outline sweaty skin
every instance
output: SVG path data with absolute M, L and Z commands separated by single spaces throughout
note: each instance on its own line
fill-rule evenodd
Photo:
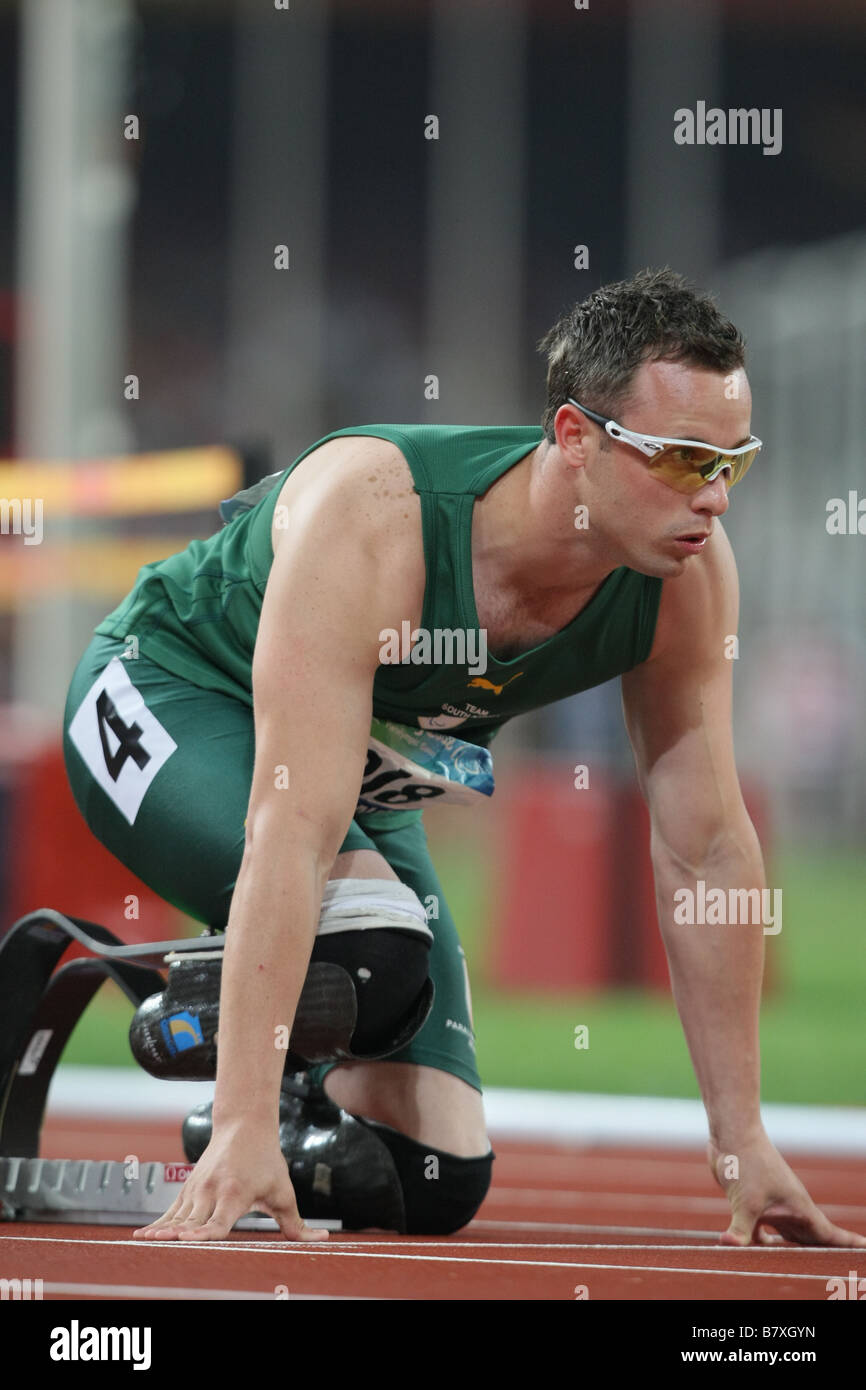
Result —
M 676 999 L 709 1119 L 708 1161 L 733 1206 L 726 1244 L 768 1240 L 766 1225 L 801 1243 L 866 1247 L 866 1239 L 835 1226 L 824 1217 L 764 1133 L 759 1112 L 758 1014 L 764 943 L 761 927 L 680 928 L 672 922 L 673 889 L 702 877 L 710 887 L 764 887 L 760 846 L 741 799 L 731 733 L 731 666 L 724 644 L 737 625 L 737 576 L 732 552 L 718 521 L 728 507 L 726 476 L 685 497 L 650 475 L 639 453 L 610 439 L 572 405 L 557 412 L 555 444 L 545 441 L 493 484 L 473 508 L 472 546 L 476 605 L 491 653 L 510 659 L 564 628 L 586 604 L 610 572 L 621 565 L 666 579 L 650 658 L 622 678 L 624 713 L 652 823 L 652 850 L 660 919 Z M 253 667 L 256 750 L 244 854 L 227 928 L 212 1141 L 168 1213 L 136 1234 L 147 1238 L 220 1239 L 252 1207 L 275 1216 L 286 1239 L 317 1239 L 300 1218 L 278 1139 L 277 1102 L 284 1055 L 274 1047 L 275 1029 L 291 1025 L 314 937 L 322 893 L 353 815 L 364 766 L 381 629 L 420 624 L 426 577 L 419 505 L 406 460 L 391 442 L 357 436 L 330 441 L 303 460 L 283 484 L 274 522 L 274 560 L 264 599 Z M 339 1103 L 465 1155 L 486 1150 L 481 1099 L 463 1082 L 430 1068 L 368 1065 L 330 1072 L 328 1091 Z M 750 396 L 745 374 L 725 375 L 668 362 L 643 363 L 618 418 L 634 430 L 734 447 L 750 435 Z M 706 536 L 701 554 L 687 554 L 677 538 Z M 588 528 L 573 527 L 577 504 L 588 507 Z M 274 768 L 288 766 L 289 788 L 275 787 Z M 738 1157 L 740 1178 L 724 1177 L 730 1155 Z

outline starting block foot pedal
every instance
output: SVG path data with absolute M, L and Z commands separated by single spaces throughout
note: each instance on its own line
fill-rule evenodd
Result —
M 0 1219 L 10 1221 L 141 1227 L 149 1224 L 167 1210 L 178 1195 L 178 1187 L 192 1172 L 195 1164 L 151 1162 L 133 1166 L 129 1162 L 5 1157 L 0 1158 Z M 259 1213 L 250 1213 L 235 1224 L 234 1230 L 277 1231 L 276 1221 Z M 307 1219 L 308 1226 L 339 1230 L 343 1226 L 339 1220 Z

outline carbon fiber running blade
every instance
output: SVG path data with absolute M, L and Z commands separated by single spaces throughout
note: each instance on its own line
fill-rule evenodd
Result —
M 0 1159 L 0 1219 L 10 1221 L 131 1226 L 146 1225 L 165 1212 L 178 1195 L 179 1187 L 193 1169 L 193 1164 L 152 1162 L 139 1165 L 137 1175 L 131 1162 L 7 1157 Z M 273 1220 L 260 1214 L 250 1213 L 235 1224 L 235 1230 L 278 1230 Z M 307 1226 L 339 1230 L 343 1226 L 339 1220 L 307 1219 Z

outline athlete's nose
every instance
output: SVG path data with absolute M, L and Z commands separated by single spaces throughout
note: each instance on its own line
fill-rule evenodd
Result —
M 723 516 L 729 507 L 728 492 L 728 471 L 724 470 L 713 482 L 706 484 L 693 495 L 692 502 L 692 509 L 698 512 L 706 512 L 713 516 Z

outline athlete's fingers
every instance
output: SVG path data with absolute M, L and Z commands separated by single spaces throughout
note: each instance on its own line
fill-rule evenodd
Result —
M 228 1190 L 216 1195 L 205 1205 L 197 1209 L 179 1232 L 179 1240 L 196 1240 L 221 1239 L 229 1234 L 237 1221 L 251 1210 L 260 1208 L 258 1202 L 239 1191 L 236 1184 L 230 1184 Z
M 848 1230 L 832 1224 L 833 1237 L 831 1243 L 835 1246 L 849 1248 L 866 1248 L 866 1236 Z
M 756 1230 L 763 1214 L 761 1206 L 746 1199 L 733 1185 L 727 1194 L 732 1206 L 732 1216 L 729 1226 L 720 1238 L 720 1242 L 725 1245 L 746 1246 L 752 1244 L 755 1237 Z
M 181 1194 L 176 1198 L 167 1211 L 147 1226 L 133 1231 L 133 1237 L 147 1237 L 162 1234 L 166 1227 L 174 1223 L 183 1207 L 186 1198 Z
M 165 1214 L 146 1227 L 134 1232 L 134 1236 L 140 1234 L 146 1239 L 158 1238 L 176 1239 L 181 1231 L 191 1225 L 197 1226 L 203 1224 L 212 1214 L 215 1204 L 215 1198 L 209 1185 L 205 1183 L 196 1184 L 190 1181 Z
M 857 1234 L 835 1225 L 817 1208 L 798 1212 L 766 1212 L 764 1219 L 783 1235 L 785 1239 L 799 1244 L 849 1248 L 866 1248 L 866 1237 Z
M 180 1215 L 176 1215 L 167 1221 L 163 1219 L 148 1226 L 134 1232 L 134 1236 L 141 1236 L 145 1239 L 176 1239 L 187 1218 Z
M 764 1246 L 779 1245 L 784 1243 L 782 1236 L 767 1229 L 763 1223 L 759 1223 L 756 1232 L 756 1242 Z
M 276 1221 L 284 1238 L 289 1240 L 306 1242 L 327 1240 L 330 1232 L 326 1229 L 309 1227 L 299 1213 L 295 1202 L 282 1204 L 259 1204 L 258 1209 L 270 1216 Z
M 296 1241 L 320 1241 L 328 1238 L 328 1231 L 308 1227 L 298 1212 L 295 1203 L 273 1204 L 257 1199 L 250 1203 L 227 1197 L 219 1199 L 213 1212 L 206 1220 L 196 1221 L 191 1217 L 178 1232 L 178 1239 L 184 1241 L 199 1241 L 223 1239 L 230 1233 L 238 1219 L 253 1209 L 271 1217 L 278 1225 L 284 1237 Z
M 769 1204 L 757 1215 L 745 1205 L 736 1211 L 728 1229 L 721 1238 L 721 1243 L 727 1245 L 747 1245 L 751 1243 L 779 1243 L 779 1237 L 786 1241 L 802 1245 L 850 1248 L 866 1248 L 866 1238 L 836 1225 L 807 1197 L 801 1204 Z M 780 1234 L 768 1240 L 764 1240 L 762 1232 L 767 1225 Z
M 752 1232 L 746 1232 L 738 1225 L 732 1223 L 730 1227 L 720 1236 L 720 1244 L 731 1246 L 749 1246 L 752 1242 Z
M 179 1241 L 198 1241 L 223 1239 L 231 1232 L 236 1221 L 247 1212 L 237 1210 L 236 1204 L 220 1202 L 211 1216 L 206 1220 L 195 1225 L 191 1224 L 179 1232 Z
M 209 1197 L 198 1200 L 191 1210 L 182 1217 L 178 1217 L 175 1222 L 181 1234 L 191 1229 L 198 1228 L 204 1225 L 212 1218 L 217 1202 L 214 1198 Z

